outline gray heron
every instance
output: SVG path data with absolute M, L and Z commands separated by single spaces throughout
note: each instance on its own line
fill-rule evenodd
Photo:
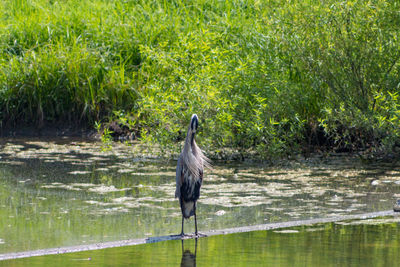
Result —
M 204 167 L 209 167 L 209 161 L 202 151 L 197 145 L 195 141 L 195 137 L 199 122 L 197 115 L 193 113 L 189 126 L 183 149 L 178 159 L 176 171 L 176 186 L 175 197 L 179 199 L 180 206 L 182 214 L 182 225 L 181 236 L 184 237 L 184 220 L 194 216 L 195 222 L 195 235 L 198 236 L 196 210 L 196 203 L 200 196 L 200 189 L 202 184 Z

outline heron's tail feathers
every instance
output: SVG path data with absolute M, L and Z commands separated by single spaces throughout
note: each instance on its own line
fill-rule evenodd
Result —
M 195 209 L 195 202 L 192 201 L 186 202 L 182 199 L 181 198 L 182 203 L 181 204 L 181 208 L 183 216 L 186 219 L 194 215 Z

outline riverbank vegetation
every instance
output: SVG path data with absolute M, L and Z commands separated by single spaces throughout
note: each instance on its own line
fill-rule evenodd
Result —
M 191 113 L 197 113 L 201 120 L 201 130 L 198 140 L 206 151 L 216 153 L 223 148 L 229 148 L 244 155 L 251 150 L 259 157 L 266 158 L 316 150 L 339 151 L 363 151 L 390 153 L 400 145 L 400 101 L 399 97 L 400 75 L 400 4 L 396 1 L 373 0 L 323 1 L 259 1 L 255 0 L 231 1 L 204 0 L 198 1 L 45 0 L 8 0 L 0 2 L 0 116 L 2 128 L 18 127 L 23 124 L 29 124 L 39 128 L 45 125 L 57 124 L 96 127 L 107 135 L 119 132 L 149 142 L 155 142 L 171 147 L 184 138 Z

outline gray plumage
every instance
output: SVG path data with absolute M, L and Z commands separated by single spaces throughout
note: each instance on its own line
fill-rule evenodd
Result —
M 194 215 L 195 219 L 195 226 L 196 230 L 195 234 L 197 235 L 196 200 L 197 201 L 200 195 L 200 189 L 203 178 L 203 173 L 204 167 L 209 167 L 209 161 L 195 142 L 195 136 L 198 126 L 198 118 L 196 114 L 192 114 L 191 120 L 185 141 L 184 147 L 179 157 L 176 170 L 176 186 L 175 197 L 179 198 L 179 201 L 182 213 L 182 228 L 181 235 L 184 235 L 183 228 L 184 220 Z

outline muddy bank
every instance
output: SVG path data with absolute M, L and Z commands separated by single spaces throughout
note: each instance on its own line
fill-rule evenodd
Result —
M 100 136 L 98 134 L 96 130 L 91 127 L 71 127 L 67 125 L 63 124 L 57 125 L 52 125 L 40 127 L 25 125 L 20 125 L 17 127 L 0 127 L 0 138 L 36 138 L 40 137 L 55 138 L 62 138 L 75 137 L 83 138 L 89 141 L 96 140 L 100 140 Z
M 392 162 L 400 160 L 400 147 L 396 147 L 392 152 L 386 152 L 370 149 L 356 149 L 342 150 L 322 145 L 315 145 L 311 148 L 306 143 L 298 153 L 291 153 L 283 157 L 268 157 L 267 160 L 259 155 L 254 148 L 243 150 L 239 148 L 221 147 L 217 149 L 208 150 L 204 146 L 203 148 L 210 159 L 217 161 L 236 161 L 260 163 L 270 165 L 287 166 L 297 162 L 305 163 L 325 160 L 330 161 L 331 158 L 352 158 L 366 164 L 375 161 L 390 161 Z M 33 138 L 40 138 L 46 140 L 72 139 L 79 138 L 80 140 L 89 142 L 102 140 L 102 133 L 97 131 L 92 127 L 84 126 L 71 126 L 63 124 L 56 124 L 54 125 L 45 125 L 41 127 L 26 125 L 20 125 L 17 127 L 0 127 L 0 138 L 5 139 L 13 138 L 17 140 Z M 159 158 L 167 158 L 176 157 L 179 153 L 180 143 L 164 146 L 160 144 L 146 144 L 139 141 L 137 132 L 132 132 L 114 122 L 110 122 L 106 127 L 110 133 L 108 146 L 112 146 L 121 142 L 144 146 L 148 147 L 153 147 L 149 150 Z

